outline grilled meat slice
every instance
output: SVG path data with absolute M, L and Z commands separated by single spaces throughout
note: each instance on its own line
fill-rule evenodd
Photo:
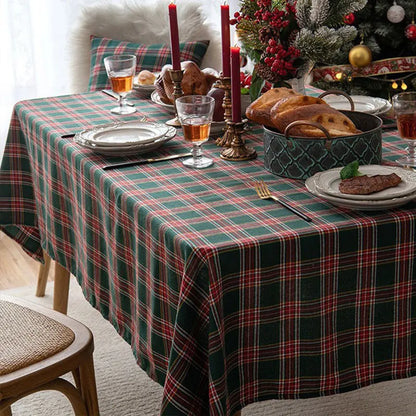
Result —
M 396 186 L 401 182 L 401 178 L 397 174 L 393 173 L 388 175 L 378 175 L 370 176 L 364 175 L 342 180 L 339 186 L 340 192 L 346 194 L 365 195 L 373 193 L 378 192 L 385 189 Z

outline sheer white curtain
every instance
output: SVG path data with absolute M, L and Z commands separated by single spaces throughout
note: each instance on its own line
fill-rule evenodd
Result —
M 0 160 L 1 160 L 13 106 L 18 100 L 58 95 L 69 93 L 68 48 L 68 37 L 72 24 L 75 20 L 80 7 L 92 3 L 92 0 L 0 0 L 0 37 L 2 41 L 0 56 L 0 76 L 2 80 L 0 99 Z M 219 16 L 219 6 L 224 0 L 202 0 L 201 2 L 205 8 L 209 19 L 218 24 Z M 231 0 L 230 5 L 231 17 L 238 8 L 238 0 Z M 110 0 L 98 0 L 94 3 L 103 3 L 103 8 Z M 185 0 L 175 0 L 178 6 Z
M 76 16 L 79 7 L 88 2 L 87 0 L 0 0 L 0 14 L 1 18 L 0 35 L 2 42 L 0 57 L 0 76 L 2 80 L 2 85 L 0 97 L 0 161 L 2 156 L 13 105 L 19 100 L 54 95 L 69 93 L 67 64 L 66 41 L 70 27 Z

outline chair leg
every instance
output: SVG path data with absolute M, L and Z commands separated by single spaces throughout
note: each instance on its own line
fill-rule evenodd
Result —
M 95 377 L 93 359 L 92 353 L 89 358 L 85 362 L 80 365 L 79 370 L 79 380 L 81 388 L 81 394 L 83 398 L 88 412 L 88 416 L 99 416 L 99 410 L 97 394 Z
M 85 403 L 79 391 L 68 381 L 61 378 L 57 378 L 33 389 L 24 392 L 16 396 L 6 399 L 2 403 L 0 400 L 0 416 L 11 416 L 12 414 L 7 412 L 11 405 L 23 398 L 41 391 L 55 390 L 65 395 L 70 402 L 74 412 L 75 416 L 89 416 Z M 1 413 L 5 411 L 7 413 Z
M 45 295 L 45 291 L 49 272 L 50 267 L 51 259 L 48 254 L 44 251 L 43 254 L 44 260 L 44 264 L 41 264 L 39 270 L 37 283 L 36 294 L 37 297 L 42 297 Z
M 2 410 L 0 410 L 0 416 L 12 416 L 12 413 L 11 408 L 9 405 L 8 407 Z
M 81 388 L 80 373 L 79 368 L 72 370 L 72 374 L 74 381 L 75 384 L 78 390 L 81 391 L 82 386 Z
M 65 314 L 67 313 L 68 301 L 69 286 L 70 276 L 70 272 L 67 270 L 57 262 L 55 262 L 55 271 L 54 290 L 53 309 L 60 312 Z

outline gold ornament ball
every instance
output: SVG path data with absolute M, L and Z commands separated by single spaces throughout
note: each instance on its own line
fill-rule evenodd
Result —
M 371 51 L 367 46 L 363 45 L 357 45 L 352 48 L 349 53 L 349 61 L 352 66 L 359 67 L 364 67 L 370 64 L 372 60 L 372 55 Z

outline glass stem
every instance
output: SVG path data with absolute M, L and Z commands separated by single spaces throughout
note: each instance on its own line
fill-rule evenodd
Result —
M 119 107 L 121 112 L 125 107 L 126 106 L 125 102 L 125 98 L 124 94 L 119 94 Z
M 198 164 L 199 161 L 202 156 L 202 153 L 201 144 L 193 143 L 193 147 L 192 151 L 193 159 L 195 164 Z
M 409 157 L 413 160 L 416 160 L 415 147 L 416 143 L 413 141 L 408 141 L 408 153 Z

